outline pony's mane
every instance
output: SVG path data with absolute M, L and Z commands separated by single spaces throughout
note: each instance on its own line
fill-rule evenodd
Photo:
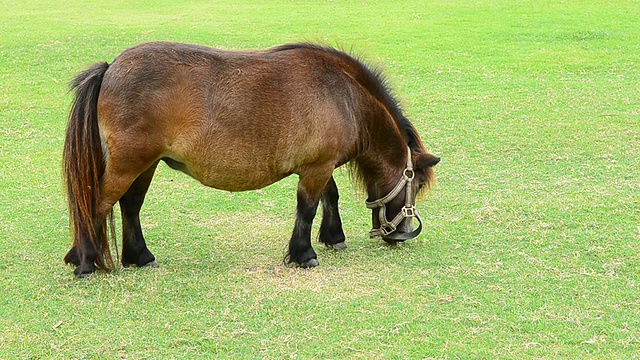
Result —
M 312 51 L 316 51 L 331 55 L 338 58 L 345 64 L 349 66 L 350 75 L 365 88 L 369 90 L 370 94 L 382 104 L 392 116 L 397 125 L 400 129 L 408 145 L 412 150 L 421 151 L 422 145 L 416 130 L 409 120 L 404 116 L 399 103 L 393 95 L 388 81 L 379 67 L 373 66 L 364 62 L 357 57 L 347 52 L 330 47 L 309 43 L 293 43 L 286 44 L 269 49 L 270 52 L 277 52 L 302 49 Z

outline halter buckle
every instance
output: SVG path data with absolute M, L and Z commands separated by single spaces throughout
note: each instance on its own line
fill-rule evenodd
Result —
M 396 230 L 396 227 L 392 224 L 387 222 L 386 224 L 381 224 L 380 228 L 379 229 L 383 236 L 386 236 L 392 233 Z
M 412 206 L 408 207 L 406 206 L 402 208 L 403 217 L 406 218 L 416 217 L 416 212 L 417 211 L 415 206 Z

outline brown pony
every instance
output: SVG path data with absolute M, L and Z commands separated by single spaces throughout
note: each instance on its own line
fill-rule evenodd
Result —
M 309 44 L 289 44 L 262 51 L 223 51 L 203 46 L 161 42 L 138 45 L 123 52 L 111 63 L 97 63 L 76 77 L 70 87 L 76 90 L 66 134 L 63 159 L 74 245 L 63 260 L 76 266 L 75 275 L 82 278 L 98 269 L 111 270 L 114 266 L 109 248 L 108 223 L 113 234 L 112 208 L 117 201 L 120 205 L 123 225 L 122 266 L 157 266 L 154 255 L 148 250 L 141 229 L 139 213 L 156 168 L 160 160 L 211 187 L 231 191 L 259 189 L 295 173 L 299 176 L 296 219 L 288 250 L 288 263 L 306 267 L 319 265 L 310 240 L 311 226 L 321 199 L 323 214 L 319 235 L 320 242 L 335 249 L 345 249 L 345 238 L 338 209 L 338 190 L 332 176 L 333 170 L 351 161 L 355 173 L 367 188 L 373 223 L 372 237 L 379 236 L 391 243 L 417 236 L 423 224 L 414 208 L 417 191 L 433 180 L 433 167 L 440 159 L 426 152 L 416 130 L 402 113 L 379 72 L 341 51 Z M 421 225 L 414 231 L 412 219 L 417 219 Z

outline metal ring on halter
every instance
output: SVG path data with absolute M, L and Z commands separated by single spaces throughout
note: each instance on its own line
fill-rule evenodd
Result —
M 414 179 L 415 175 L 414 169 L 406 168 L 403 174 L 404 176 L 407 181 L 412 181 Z M 409 177 L 407 174 L 409 171 L 411 175 Z

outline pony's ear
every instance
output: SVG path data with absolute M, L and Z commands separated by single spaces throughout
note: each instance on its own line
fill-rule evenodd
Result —
M 422 154 L 418 157 L 416 165 L 417 168 L 421 168 L 424 169 L 432 167 L 436 165 L 440 162 L 440 158 L 431 154 L 427 153 L 426 154 Z

